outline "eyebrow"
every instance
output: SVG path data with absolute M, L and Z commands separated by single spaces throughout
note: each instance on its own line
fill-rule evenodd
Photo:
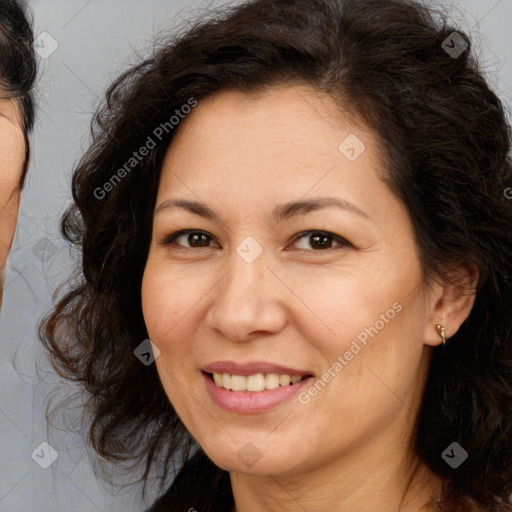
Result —
M 336 207 L 350 212 L 356 214 L 365 218 L 369 218 L 368 214 L 352 203 L 345 200 L 333 197 L 321 197 L 312 199 L 292 201 L 275 207 L 271 215 L 272 224 L 277 224 L 291 217 L 330 207 Z M 186 210 L 190 212 L 208 219 L 220 221 L 220 217 L 208 206 L 204 203 L 197 201 L 178 199 L 170 199 L 162 202 L 155 210 L 155 215 L 166 209 L 178 208 Z

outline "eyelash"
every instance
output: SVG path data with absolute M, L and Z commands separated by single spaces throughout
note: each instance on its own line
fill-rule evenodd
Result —
M 304 252 L 326 253 L 336 249 L 345 248 L 355 248 L 352 244 L 342 237 L 331 232 L 319 230 L 310 230 L 301 232 L 294 236 L 292 243 L 294 243 L 308 235 L 310 236 L 315 235 L 319 235 L 330 238 L 339 245 L 337 246 L 325 249 L 314 250 L 300 249 L 298 250 Z M 172 245 L 177 237 L 192 234 L 201 234 L 212 240 L 215 239 L 206 232 L 201 230 L 182 230 L 174 233 L 165 238 L 165 240 L 160 244 L 165 245 Z M 188 247 L 177 244 L 181 249 L 200 249 L 209 248 L 212 246 L 198 247 L 196 248 L 192 247 Z

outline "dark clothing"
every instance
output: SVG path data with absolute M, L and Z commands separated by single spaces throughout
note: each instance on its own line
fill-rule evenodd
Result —
M 179 471 L 168 491 L 153 504 L 146 512 L 231 512 L 234 505 L 234 500 L 231 487 L 229 472 L 218 468 L 200 449 Z

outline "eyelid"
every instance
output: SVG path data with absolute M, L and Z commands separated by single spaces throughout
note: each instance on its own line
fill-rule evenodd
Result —
M 303 231 L 293 236 L 292 240 L 292 244 L 304 237 L 308 235 L 318 234 L 330 236 L 338 245 L 333 248 L 323 249 L 325 250 L 317 250 L 297 249 L 304 253 L 324 253 L 329 252 L 338 247 L 349 247 L 354 248 L 353 244 L 343 237 L 329 231 L 317 229 Z M 174 240 L 180 236 L 187 235 L 193 233 L 198 233 L 203 235 L 212 240 L 216 241 L 214 237 L 207 232 L 200 229 L 188 229 L 177 231 L 166 237 L 160 244 L 163 245 L 170 245 Z M 179 247 L 185 249 L 197 249 L 199 248 L 188 247 L 176 244 Z M 199 247 L 200 249 L 211 248 L 211 246 L 207 246 L 205 247 Z
M 354 245 L 345 238 L 332 232 L 320 229 L 315 229 L 311 230 L 306 230 L 299 233 L 294 236 L 292 242 L 293 243 L 308 235 L 319 234 L 329 236 L 342 247 L 350 247 L 354 248 Z M 325 253 L 331 251 L 337 247 L 321 250 L 312 250 L 298 249 L 303 252 L 314 253 Z
M 212 240 L 216 240 L 213 236 L 207 232 L 200 229 L 187 229 L 181 230 L 175 232 L 170 235 L 166 236 L 162 242 L 160 242 L 160 245 L 170 245 L 177 238 L 184 235 L 188 235 L 192 233 L 198 233 L 204 235 Z M 188 247 L 176 244 L 179 247 L 187 249 L 194 249 L 196 248 Z M 209 248 L 210 246 L 204 247 Z

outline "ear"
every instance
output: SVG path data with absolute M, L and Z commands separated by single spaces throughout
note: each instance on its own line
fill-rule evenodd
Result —
M 437 324 L 444 326 L 447 340 L 455 334 L 469 315 L 474 304 L 479 275 L 479 271 L 474 264 L 465 263 L 448 273 L 448 282 L 440 283 L 434 283 L 431 287 L 429 293 L 430 310 L 425 328 L 424 341 L 426 345 L 437 346 L 443 342 L 436 328 Z

